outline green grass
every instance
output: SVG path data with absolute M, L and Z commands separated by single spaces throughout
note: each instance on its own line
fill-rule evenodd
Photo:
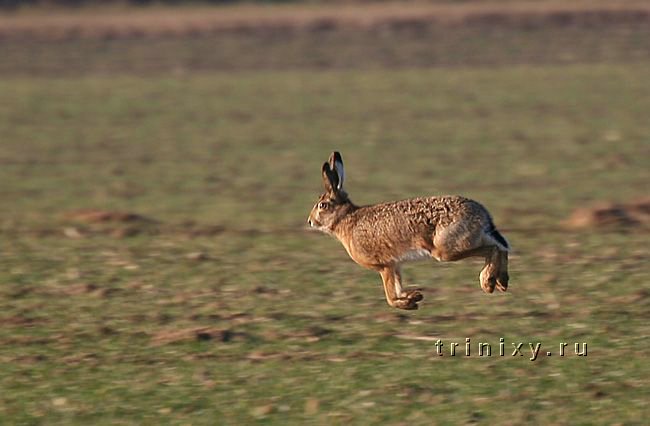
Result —
M 32 40 L 28 38 L 13 40 L 0 40 L 0 75 L 15 76 L 29 74 L 37 76 L 75 76 L 93 74 L 138 74 L 147 76 L 165 74 L 185 75 L 201 71 L 225 71 L 313 69 L 403 68 L 440 66 L 461 67 L 470 65 L 482 67 L 509 64 L 571 64 L 611 62 L 644 63 L 650 55 L 650 27 L 647 20 L 629 22 L 610 17 L 597 22 L 572 25 L 542 21 L 533 24 L 505 25 L 499 22 L 475 23 L 449 27 L 425 24 L 421 27 L 383 27 L 362 31 L 347 28 L 303 31 L 280 28 L 274 31 L 244 31 L 240 33 L 218 32 L 185 37 L 145 36 L 125 39 L 109 37 Z
M 182 77 L 88 76 L 79 79 L 18 77 L 0 80 L 0 195 L 0 283 L 0 422 L 15 424 L 328 424 L 536 423 L 545 424 L 644 423 L 646 415 L 648 365 L 646 356 L 649 304 L 647 230 L 599 229 L 580 233 L 563 230 L 561 223 L 574 208 L 605 200 L 624 201 L 647 195 L 650 120 L 650 88 L 647 63 L 474 69 L 306 71 L 189 74 Z M 481 263 L 417 264 L 405 268 L 406 283 L 424 288 L 425 300 L 417 312 L 396 311 L 385 305 L 379 276 L 352 263 L 335 240 L 302 230 L 307 216 L 320 191 L 320 166 L 333 148 L 344 153 L 350 197 L 360 204 L 418 195 L 460 193 L 484 202 L 514 247 L 510 292 L 491 296 L 481 293 L 477 278 Z M 81 208 L 133 211 L 154 219 L 155 223 L 78 224 L 65 214 Z M 472 356 L 448 356 L 448 343 L 458 342 L 461 355 L 466 336 L 472 339 Z M 477 342 L 491 342 L 494 356 L 479 359 Z M 530 361 L 528 342 L 543 344 L 538 360 Z M 573 342 L 588 342 L 587 358 L 573 353 Z M 524 342 L 524 356 L 511 358 L 512 342 Z M 504 337 L 507 357 L 497 357 L 499 337 Z M 445 356 L 436 356 L 435 338 L 444 342 Z M 125 239 L 114 231 L 129 227 L 134 235 Z M 564 359 L 558 355 L 560 342 L 569 342 Z

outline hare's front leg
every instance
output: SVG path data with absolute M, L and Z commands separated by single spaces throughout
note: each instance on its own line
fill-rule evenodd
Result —
M 419 309 L 417 303 L 423 299 L 422 294 L 416 290 L 411 290 L 403 291 L 401 283 L 401 275 L 399 267 L 395 265 L 391 265 L 383 268 L 380 272 L 383 282 L 386 299 L 389 305 L 396 308 L 411 310 Z

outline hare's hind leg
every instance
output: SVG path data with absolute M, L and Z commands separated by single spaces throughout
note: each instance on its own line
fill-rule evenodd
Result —
M 481 287 L 485 293 L 489 293 L 493 292 L 497 284 L 496 280 L 498 271 L 499 263 L 498 255 L 498 251 L 495 246 L 485 258 L 485 265 L 481 271 L 479 275 L 479 279 Z
M 490 253 L 490 247 L 485 245 L 483 241 L 483 236 L 477 224 L 473 222 L 461 221 L 452 224 L 438 231 L 434 234 L 432 239 L 433 245 L 431 252 L 432 257 L 440 261 L 456 261 L 470 257 L 487 257 Z
M 488 293 L 492 293 L 496 287 L 500 291 L 504 292 L 507 290 L 509 277 L 507 268 L 508 260 L 508 252 L 501 250 L 495 246 L 491 248 L 491 253 L 485 257 L 485 266 L 481 271 L 479 277 L 481 288 Z
M 508 283 L 509 279 L 508 268 L 508 252 L 499 250 L 499 271 L 496 279 L 497 283 L 496 288 L 500 291 L 504 292 L 507 291 Z
M 494 236 L 486 236 L 485 231 L 477 230 L 473 223 L 458 222 L 442 230 L 434 236 L 433 243 L 432 256 L 441 261 L 455 261 L 471 257 L 485 257 L 485 265 L 481 271 L 479 277 L 481 288 L 488 293 L 492 293 L 496 287 L 499 291 L 506 291 L 508 284 L 508 274 L 507 270 L 508 256 L 507 251 L 495 244 Z
M 416 290 L 411 290 L 403 291 L 401 283 L 401 275 L 399 266 L 394 265 L 392 266 L 387 266 L 380 270 L 387 302 L 390 306 L 401 309 L 412 310 L 418 309 L 417 303 L 423 299 L 422 294 Z

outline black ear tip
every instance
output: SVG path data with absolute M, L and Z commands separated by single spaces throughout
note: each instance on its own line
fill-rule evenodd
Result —
M 328 162 L 325 162 L 322 167 L 322 171 L 327 172 L 329 172 L 331 170 Z
M 334 161 L 337 161 L 342 162 L 342 158 L 340 153 L 337 151 L 333 151 L 331 155 Z

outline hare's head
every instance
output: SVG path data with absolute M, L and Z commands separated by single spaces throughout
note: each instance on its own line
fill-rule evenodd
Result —
M 311 227 L 324 232 L 331 233 L 335 225 L 349 210 L 352 204 L 343 188 L 344 178 L 344 171 L 343 162 L 341 156 L 338 152 L 334 152 L 330 155 L 329 162 L 323 163 L 322 172 L 322 176 L 325 192 L 319 197 L 318 201 L 312 209 L 308 219 L 308 223 Z

